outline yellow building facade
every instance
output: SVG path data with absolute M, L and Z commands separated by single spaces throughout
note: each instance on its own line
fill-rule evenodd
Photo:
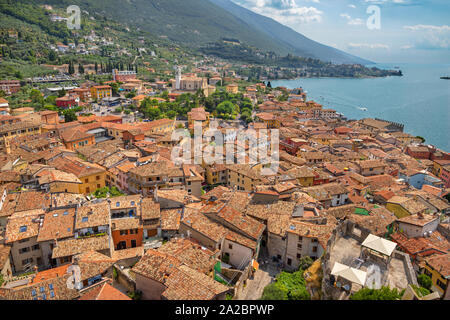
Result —
M 112 89 L 111 87 L 106 85 L 107 86 L 97 86 L 91 87 L 91 95 L 92 99 L 100 100 L 107 97 L 111 97 L 112 95 Z

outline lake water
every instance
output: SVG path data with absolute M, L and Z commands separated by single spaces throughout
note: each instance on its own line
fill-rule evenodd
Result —
M 360 119 L 368 117 L 375 118 L 375 117 L 391 121 L 399 122 L 405 125 L 405 132 L 424 137 L 427 143 L 432 144 L 446 151 L 450 151 L 450 80 L 441 80 L 440 76 L 450 76 L 450 64 L 443 65 L 431 64 L 378 64 L 377 67 L 392 69 L 397 65 L 403 73 L 404 77 L 396 77 L 360 79 L 324 78 L 312 78 L 289 80 L 277 80 L 271 81 L 272 87 L 281 86 L 292 88 L 302 87 L 307 93 L 307 98 L 322 104 L 326 108 L 331 108 L 343 114 L 349 119 Z M 360 110 L 367 107 L 367 111 Z

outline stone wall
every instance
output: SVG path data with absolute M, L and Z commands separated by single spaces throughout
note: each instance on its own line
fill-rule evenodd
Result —
M 250 263 L 243 271 L 238 271 L 242 273 L 234 286 L 234 296 L 233 300 L 240 300 L 242 296 L 243 290 L 247 280 L 251 275 L 252 267 Z
M 113 268 L 116 270 L 117 275 L 117 279 L 113 280 L 116 281 L 125 287 L 126 287 L 128 291 L 132 292 L 136 291 L 136 284 L 135 280 L 131 278 L 128 274 L 123 271 L 118 264 L 114 264 Z
M 411 262 L 411 259 L 409 255 L 405 253 L 401 252 L 397 250 L 394 250 L 393 255 L 393 257 L 403 261 L 407 278 L 409 284 L 413 284 L 417 286 L 418 286 L 417 278 L 416 273 Z

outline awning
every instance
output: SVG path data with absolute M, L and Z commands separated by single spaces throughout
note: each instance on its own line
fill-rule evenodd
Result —
M 382 255 L 390 256 L 395 249 L 397 245 L 396 243 L 379 237 L 372 234 L 369 234 L 369 235 L 364 241 L 361 245 L 362 246 L 378 252 L 384 254 Z
M 360 284 L 360 285 L 364 286 L 366 279 L 366 272 L 353 268 L 350 267 L 346 265 L 336 262 L 332 270 L 331 274 L 337 276 L 341 277 L 353 283 Z
M 253 258 L 252 263 L 252 267 L 253 267 L 255 271 L 259 269 L 259 263 L 255 260 Z

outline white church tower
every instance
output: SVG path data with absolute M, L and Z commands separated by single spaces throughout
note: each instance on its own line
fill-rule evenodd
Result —
M 181 88 L 181 67 L 178 66 L 177 68 L 176 79 L 176 85 L 175 89 L 178 90 L 182 89 Z

